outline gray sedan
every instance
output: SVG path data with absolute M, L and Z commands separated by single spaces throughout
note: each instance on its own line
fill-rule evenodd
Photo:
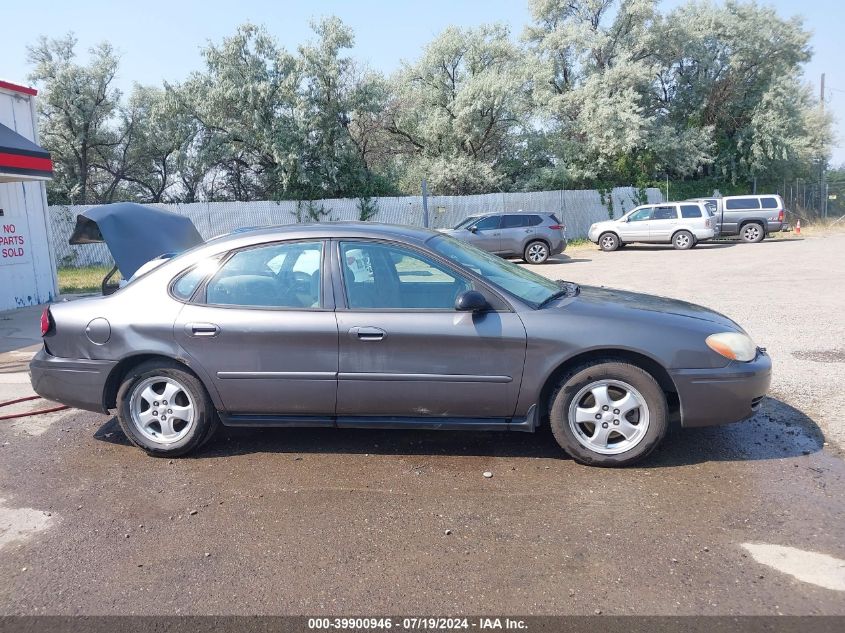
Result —
M 158 265 L 112 295 L 52 305 L 42 316 L 43 348 L 30 363 L 33 386 L 43 397 L 101 413 L 115 410 L 127 438 L 153 456 L 179 456 L 202 446 L 219 425 L 249 427 L 305 426 L 533 431 L 547 423 L 561 447 L 580 463 L 604 466 L 628 465 L 653 451 L 676 416 L 685 428 L 732 422 L 751 417 L 768 389 L 771 369 L 770 357 L 733 321 L 704 307 L 659 297 L 553 281 L 448 236 L 422 229 L 372 224 L 314 224 L 241 232 L 206 242 Z

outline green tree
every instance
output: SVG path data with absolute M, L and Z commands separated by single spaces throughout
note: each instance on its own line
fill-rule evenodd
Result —
M 394 95 L 387 112 L 386 127 L 398 145 L 403 190 L 417 191 L 421 177 L 427 178 L 432 190 L 441 193 L 473 193 L 498 188 L 503 178 L 502 165 L 514 151 L 528 116 L 529 63 L 524 51 L 511 42 L 508 29 L 499 25 L 486 25 L 465 31 L 451 26 L 426 46 L 420 59 L 404 67 L 392 80 Z
M 113 146 L 118 141 L 108 126 L 116 111 L 121 94 L 112 86 L 118 66 L 118 58 L 109 43 L 103 43 L 89 50 L 90 58 L 86 64 L 77 63 L 75 49 L 77 41 L 72 33 L 62 38 L 52 40 L 42 36 L 35 45 L 28 47 L 28 60 L 34 67 L 29 79 L 41 86 L 39 102 L 40 131 L 43 144 L 51 151 L 54 164 L 54 177 L 49 186 L 50 198 L 55 202 L 86 204 L 98 200 L 93 162 L 97 153 Z

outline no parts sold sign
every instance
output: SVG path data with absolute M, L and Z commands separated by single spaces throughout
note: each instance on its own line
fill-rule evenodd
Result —
M 0 264 L 10 264 L 25 263 L 29 261 L 29 244 L 27 239 L 21 232 L 16 224 L 12 223 L 3 223 L 0 227 Z

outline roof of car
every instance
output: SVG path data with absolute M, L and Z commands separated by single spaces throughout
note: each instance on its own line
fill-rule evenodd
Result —
M 554 212 L 524 210 L 520 209 L 515 211 L 496 211 L 476 213 L 470 214 L 466 219 L 470 217 L 484 217 L 496 215 L 523 215 L 521 214 L 539 215 L 550 214 Z
M 239 229 L 230 233 L 216 237 L 208 241 L 217 243 L 249 237 L 253 238 L 260 237 L 303 237 L 326 238 L 361 237 L 387 237 L 398 238 L 413 242 L 422 243 L 439 233 L 433 230 L 419 227 L 368 222 L 347 221 L 343 222 L 325 222 L 282 225 Z

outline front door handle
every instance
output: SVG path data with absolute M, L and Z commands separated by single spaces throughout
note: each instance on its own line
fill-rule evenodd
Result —
M 349 335 L 361 341 L 380 341 L 384 339 L 386 335 L 385 331 L 376 327 L 354 327 L 349 330 Z
M 185 325 L 185 329 L 188 335 L 194 337 L 214 337 L 221 331 L 217 325 L 209 323 L 190 323 Z

